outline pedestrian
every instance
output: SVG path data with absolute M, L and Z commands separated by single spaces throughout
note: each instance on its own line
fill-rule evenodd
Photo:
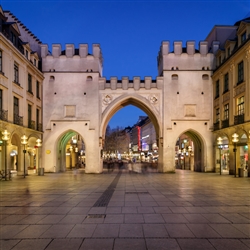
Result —
M 128 162 L 128 168 L 130 174 L 132 171 L 132 161 L 130 159 Z

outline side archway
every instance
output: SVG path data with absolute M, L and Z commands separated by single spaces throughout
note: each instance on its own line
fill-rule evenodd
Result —
M 184 162 L 184 167 L 179 167 L 182 169 L 188 169 L 196 172 L 200 172 L 204 171 L 206 159 L 206 147 L 205 142 L 201 135 L 196 131 L 195 131 L 191 129 L 181 133 L 178 140 L 177 141 L 179 145 L 177 145 L 176 152 L 176 156 L 177 154 L 179 159 L 181 154 L 183 158 L 182 161 Z M 185 163 L 187 160 L 187 155 L 189 159 L 189 164 Z M 184 134 L 186 137 L 184 138 L 189 138 L 188 140 L 184 139 L 182 139 Z M 190 166 L 187 168 L 185 168 L 185 164 L 186 165 Z
M 72 130 L 69 130 L 64 132 L 64 133 L 60 135 L 56 144 L 56 151 L 57 159 L 56 163 L 57 169 L 55 169 L 55 171 L 64 172 L 69 169 L 83 167 L 81 162 L 85 162 L 85 145 L 83 142 L 82 136 L 77 132 Z

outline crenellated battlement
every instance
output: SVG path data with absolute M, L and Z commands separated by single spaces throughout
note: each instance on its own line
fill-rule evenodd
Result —
M 150 77 L 144 77 L 146 78 L 142 79 L 139 77 L 135 77 L 131 80 L 127 77 L 122 77 L 121 81 L 120 79 L 119 81 L 117 77 L 111 77 L 110 80 L 106 80 L 106 78 L 102 77 L 104 78 L 99 78 L 99 89 L 102 90 L 108 89 L 115 90 L 120 89 L 124 90 L 128 90 L 130 88 L 137 90 L 144 88 L 144 89 L 149 90 L 153 88 L 162 89 L 163 82 L 163 78 L 162 77 L 158 77 L 154 80 Z
M 161 45 L 157 60 L 158 62 L 158 74 L 161 75 L 163 74 L 163 71 L 174 70 L 212 70 L 214 67 L 214 55 L 218 49 L 218 42 L 213 42 L 213 48 L 208 48 L 208 41 L 199 41 L 199 50 L 195 49 L 195 41 L 186 41 L 186 47 L 183 47 L 182 41 L 175 41 L 173 44 L 173 50 L 174 51 L 170 52 L 170 41 L 163 41 Z
M 65 50 L 63 50 L 61 44 L 52 44 L 52 52 L 50 52 L 47 44 L 41 44 L 41 55 L 43 62 L 43 72 L 51 72 L 49 71 L 57 72 L 99 72 L 100 75 L 102 75 L 103 63 L 103 59 L 101 49 L 99 44 L 92 44 L 92 54 L 89 53 L 88 44 L 79 44 L 79 48 L 75 48 L 74 44 L 65 44 Z

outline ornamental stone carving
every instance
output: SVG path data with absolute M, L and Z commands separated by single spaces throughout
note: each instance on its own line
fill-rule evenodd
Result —
M 150 95 L 149 97 L 149 101 L 153 104 L 157 104 L 158 102 L 158 97 L 155 95 Z
M 113 99 L 112 95 L 108 95 L 108 94 L 104 96 L 103 99 L 103 104 L 107 105 L 110 104 Z

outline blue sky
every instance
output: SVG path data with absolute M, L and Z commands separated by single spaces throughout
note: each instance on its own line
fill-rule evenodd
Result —
M 80 43 L 88 43 L 90 50 L 93 43 L 99 43 L 101 47 L 104 59 L 104 65 L 103 76 L 108 79 L 112 76 L 116 76 L 119 80 L 123 76 L 127 76 L 131 79 L 135 76 L 145 77 L 150 75 L 154 80 L 157 75 L 157 55 L 162 41 L 170 41 L 171 47 L 174 41 L 182 41 L 185 46 L 186 41 L 192 40 L 196 41 L 197 47 L 200 40 L 204 40 L 214 25 L 232 25 L 237 21 L 242 19 L 250 15 L 250 0 L 199 0 L 193 1 L 181 0 L 163 0 L 159 1 L 123 0 L 110 1 L 106 0 L 32 0 L 0 0 L 0 4 L 4 10 L 9 10 L 25 25 L 44 43 L 48 44 L 50 48 L 53 43 L 60 43 L 64 49 L 66 43 L 74 43 L 77 48 Z M 145 114 L 137 109 L 128 107 L 121 110 L 111 119 L 110 123 L 111 127 L 133 125 L 137 120 L 139 115 Z

